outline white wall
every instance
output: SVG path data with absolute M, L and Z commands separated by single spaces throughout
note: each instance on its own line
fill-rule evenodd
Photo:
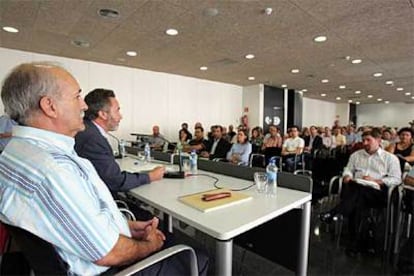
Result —
M 254 127 L 259 126 L 263 127 L 264 97 L 264 88 L 263 84 L 254 85 L 243 87 L 243 110 L 248 107 L 248 112 L 243 112 L 248 116 L 250 129 Z
M 358 125 L 367 125 L 380 126 L 384 125 L 401 128 L 399 127 L 409 126 L 409 122 L 414 121 L 414 104 L 402 103 L 392 103 L 388 104 L 373 104 L 357 105 L 357 119 Z
M 305 126 L 315 125 L 320 126 L 332 126 L 334 122 L 338 117 L 341 125 L 346 125 L 349 121 L 349 104 L 338 104 L 330 102 L 313 99 L 303 97 L 303 112 L 302 125 Z
M 0 79 L 3 80 L 8 72 L 17 65 L 24 62 L 41 61 L 49 61 L 58 62 L 72 73 L 78 81 L 85 94 L 95 88 L 105 88 L 114 90 L 121 105 L 121 111 L 123 115 L 119 130 L 114 134 L 125 139 L 131 139 L 130 132 L 151 133 L 153 124 L 159 124 L 162 133 L 172 140 L 177 140 L 178 131 L 182 122 L 188 122 L 191 130 L 195 122 L 200 121 L 206 128 L 213 124 L 221 124 L 225 125 L 232 124 L 237 125 L 242 114 L 242 105 L 243 89 L 239 86 L 187 77 L 176 75 L 130 68 L 80 60 L 0 48 Z M 1 111 L 3 108 L 2 103 L 0 103 Z

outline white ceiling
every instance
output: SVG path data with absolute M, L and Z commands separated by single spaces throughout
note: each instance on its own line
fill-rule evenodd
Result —
M 260 83 L 281 87 L 282 83 L 293 89 L 307 89 L 305 97 L 345 103 L 350 99 L 364 103 L 376 103 L 378 98 L 395 102 L 414 102 L 414 52 L 414 0 L 269 0 L 265 1 L 243 0 L 71 0 L 0 0 L 0 27 L 11 26 L 19 29 L 18 33 L 0 32 L 0 47 L 10 48 L 165 72 L 245 86 Z M 99 16 L 97 11 L 103 8 L 114 9 L 120 13 L 118 18 L 110 19 Z M 88 48 L 75 47 L 72 43 L 73 39 L 90 42 Z M 176 36 L 167 36 L 164 31 L 169 28 L 176 28 L 180 33 Z M 328 39 L 323 43 L 314 43 L 313 38 L 319 35 L 326 35 Z M 347 57 L 363 59 L 361 64 L 352 64 Z M 129 57 L 124 54 L 129 50 L 138 51 L 137 57 Z M 213 8 L 219 12 L 216 16 L 207 15 L 209 10 Z M 250 52 L 256 57 L 250 61 L 243 57 Z M 272 15 L 266 15 L 263 10 L 268 7 L 273 9 Z M 373 77 L 374 72 L 382 72 L 384 76 L 377 78 Z M 289 73 L 292 68 L 301 69 L 299 74 Z M 393 80 L 395 85 L 385 85 L 386 80 Z M 207 72 L 199 70 L 200 66 L 208 66 Z M 330 79 L 327 84 L 320 83 L 322 79 Z M 248 80 L 248 76 L 255 76 L 255 81 Z M 338 88 L 341 84 L 346 85 L 345 89 Z M 401 86 L 404 91 L 395 91 Z M 373 95 L 372 99 L 366 98 L 369 94 Z M 359 89 L 361 94 L 354 94 Z M 328 96 L 321 97 L 322 92 Z M 407 91 L 413 94 L 406 96 Z

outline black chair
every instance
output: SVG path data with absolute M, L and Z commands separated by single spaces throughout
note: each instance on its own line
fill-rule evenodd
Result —
M 68 264 L 62 260 L 52 244 L 21 228 L 5 224 L 4 224 L 6 228 L 23 253 L 30 265 L 35 275 L 68 275 Z M 158 262 L 170 257 L 183 251 L 190 251 L 190 257 L 189 264 L 191 271 L 191 275 L 198 275 L 197 257 L 194 251 L 191 247 L 184 245 L 176 245 L 158 252 L 118 272 L 116 269 L 105 272 L 104 274 L 108 275 L 115 274 L 120 276 L 123 275 L 131 275 L 144 269 Z

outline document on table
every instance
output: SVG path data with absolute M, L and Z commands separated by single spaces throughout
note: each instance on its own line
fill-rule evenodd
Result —
M 357 178 L 359 179 L 355 179 L 355 182 L 361 185 L 365 186 L 378 190 L 380 190 L 380 185 L 374 181 L 367 180 L 361 179 Z

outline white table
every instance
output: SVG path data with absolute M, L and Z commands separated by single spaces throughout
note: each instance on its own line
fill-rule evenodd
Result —
M 136 188 L 129 192 L 138 199 L 187 224 L 207 234 L 216 240 L 216 275 L 232 275 L 232 258 L 233 238 L 281 215 L 295 208 L 303 208 L 300 242 L 300 250 L 297 271 L 297 275 L 306 275 L 307 271 L 310 222 L 310 206 L 311 194 L 291 189 L 278 188 L 276 198 L 257 193 L 254 187 L 242 192 L 253 196 L 252 200 L 206 213 L 199 211 L 180 202 L 177 198 L 181 196 L 214 189 L 212 178 L 205 176 L 193 176 L 183 179 L 166 179 Z M 219 178 L 218 186 L 229 188 L 241 188 L 249 186 L 253 182 L 208 172 L 199 171 L 199 174 L 206 174 Z M 128 157 L 119 161 L 122 169 L 129 171 L 140 171 L 152 168 L 158 164 L 134 165 L 135 160 Z

